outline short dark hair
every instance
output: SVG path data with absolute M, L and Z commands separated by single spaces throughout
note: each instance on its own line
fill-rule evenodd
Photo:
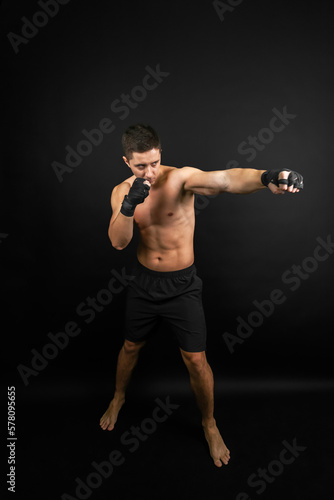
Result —
M 131 159 L 133 155 L 133 152 L 137 152 L 142 153 L 148 151 L 152 149 L 161 149 L 161 142 L 159 137 L 156 131 L 150 126 L 146 124 L 140 123 L 128 127 L 123 134 L 122 139 L 122 145 L 124 154 L 127 159 Z

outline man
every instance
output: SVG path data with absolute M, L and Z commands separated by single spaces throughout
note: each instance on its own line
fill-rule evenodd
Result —
M 230 453 L 221 436 L 214 418 L 214 384 L 212 372 L 206 358 L 206 329 L 201 297 L 202 282 L 195 272 L 193 243 L 195 222 L 194 205 L 194 194 L 213 195 L 224 192 L 244 194 L 251 193 L 268 187 L 273 194 L 296 193 L 304 187 L 301 174 L 287 170 L 269 171 L 241 168 L 218 171 L 204 171 L 190 167 L 177 168 L 161 165 L 161 142 L 155 130 L 150 126 L 140 124 L 127 128 L 122 138 L 125 162 L 133 174 L 113 189 L 111 199 L 112 214 L 108 234 L 114 249 L 123 250 L 132 240 L 134 224 L 139 228 L 140 240 L 137 252 L 138 262 L 134 280 L 129 283 L 125 327 L 125 340 L 118 357 L 114 398 L 99 422 L 103 430 L 113 430 L 118 414 L 125 401 L 125 392 L 140 351 L 157 324 L 159 318 L 165 318 L 176 337 L 182 357 L 189 372 L 191 386 L 201 413 L 204 432 L 214 464 L 218 467 L 229 462 Z

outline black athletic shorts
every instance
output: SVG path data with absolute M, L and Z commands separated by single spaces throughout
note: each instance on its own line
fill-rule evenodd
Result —
M 134 342 L 145 341 L 155 332 L 161 319 L 168 323 L 170 330 L 176 337 L 179 347 L 188 352 L 200 352 L 206 350 L 206 325 L 202 302 L 202 281 L 196 274 L 195 264 L 182 270 L 170 272 L 159 272 L 148 269 L 137 261 L 137 265 L 131 274 L 136 277 L 129 282 L 127 293 L 125 327 L 125 339 Z

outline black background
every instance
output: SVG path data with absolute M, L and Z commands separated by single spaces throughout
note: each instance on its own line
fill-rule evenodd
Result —
M 179 167 L 189 165 L 206 170 L 225 169 L 233 159 L 241 167 L 295 169 L 304 176 L 305 190 L 297 195 L 274 196 L 267 190 L 247 196 L 223 195 L 210 199 L 197 199 L 195 250 L 197 270 L 204 282 L 203 298 L 208 328 L 208 358 L 214 372 L 218 392 L 237 381 L 254 380 L 260 384 L 272 380 L 286 380 L 286 388 L 295 381 L 317 380 L 321 385 L 332 380 L 332 356 L 333 254 L 320 263 L 294 290 L 282 280 L 282 274 L 312 256 L 319 237 L 326 241 L 333 233 L 332 187 L 334 84 L 332 20 L 328 3 L 246 0 L 225 12 L 222 21 L 211 2 L 172 1 L 131 3 L 72 1 L 60 6 L 57 14 L 15 53 L 7 36 L 10 31 L 21 36 L 24 15 L 29 21 L 41 9 L 36 1 L 2 1 L 1 17 L 3 49 L 4 109 L 2 124 L 1 241 L 2 283 L 5 287 L 2 319 L 4 346 L 1 363 L 7 366 L 5 384 L 17 386 L 17 398 L 28 403 L 63 401 L 78 397 L 84 406 L 85 396 L 98 395 L 92 418 L 97 420 L 112 393 L 116 359 L 121 346 L 125 291 L 114 295 L 112 301 L 88 323 L 78 315 L 77 306 L 106 287 L 113 271 L 130 274 L 136 256 L 136 239 L 121 253 L 112 248 L 107 236 L 111 189 L 130 174 L 122 159 L 121 134 L 128 125 L 142 121 L 153 125 L 162 137 L 162 163 Z M 132 391 L 137 396 L 146 393 L 153 400 L 161 390 L 169 394 L 188 380 L 175 343 L 163 328 L 143 352 Z M 281 289 L 286 299 L 231 354 L 223 338 L 224 331 L 236 335 L 238 316 L 246 320 L 255 307 L 252 301 L 268 299 L 274 289 Z M 65 163 L 67 145 L 75 149 L 83 137 L 82 129 L 93 130 L 103 118 L 111 119 L 115 130 L 103 136 L 103 141 L 59 182 L 51 163 Z M 62 332 L 69 321 L 77 322 L 80 332 L 45 368 L 30 376 L 26 387 L 17 369 L 19 364 L 31 368 L 32 348 L 40 353 L 49 342 L 48 333 Z M 240 143 L 269 125 L 274 107 L 282 113 L 284 108 L 295 116 L 250 163 L 238 150 Z M 141 84 L 149 66 L 169 74 L 124 118 L 110 109 L 111 103 Z M 58 478 L 60 494 L 74 486 Z

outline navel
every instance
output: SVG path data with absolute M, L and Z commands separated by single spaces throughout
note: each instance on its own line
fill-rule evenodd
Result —
M 169 216 L 173 216 L 173 212 L 169 212 L 168 215 Z

